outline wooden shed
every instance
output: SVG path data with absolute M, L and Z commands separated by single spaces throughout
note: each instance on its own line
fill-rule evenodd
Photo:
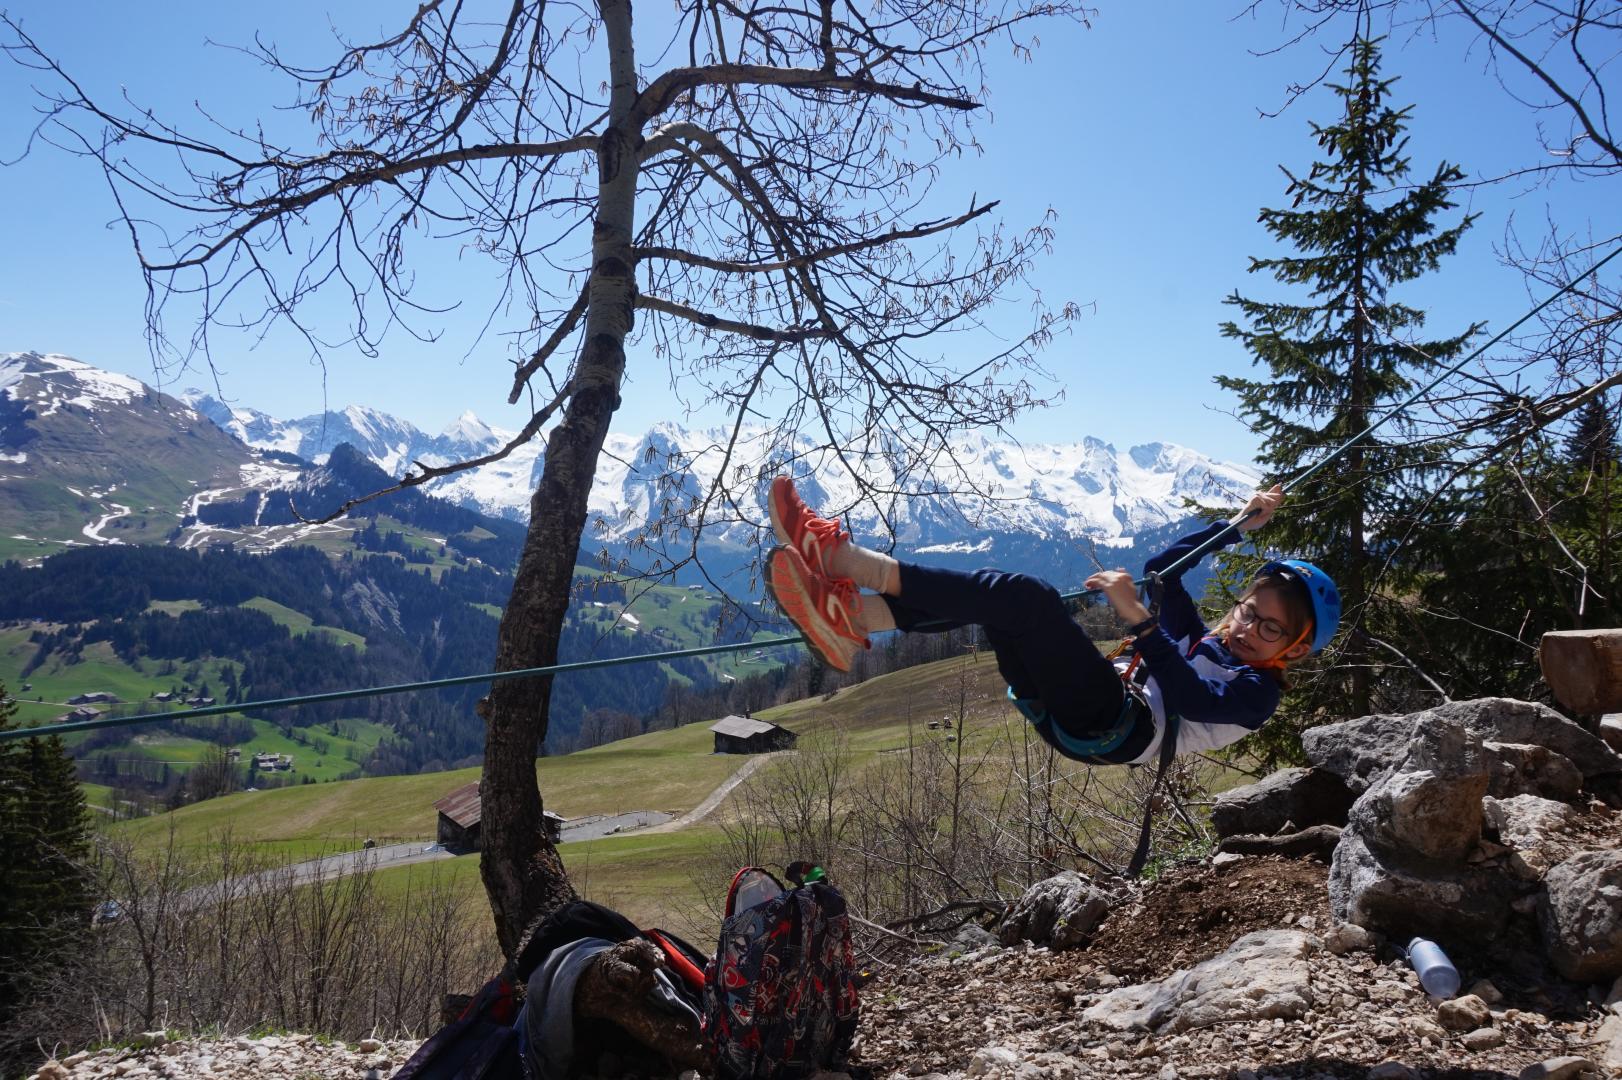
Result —
M 729 715 L 711 725 L 710 729 L 715 735 L 714 753 L 748 754 L 763 753 L 793 748 L 798 736 L 790 730 L 774 724 L 745 716 Z
M 454 790 L 433 804 L 438 813 L 436 837 L 438 842 L 451 849 L 476 850 L 480 847 L 479 837 L 482 808 L 479 781 L 473 781 Z M 561 829 L 565 819 L 552 811 L 543 811 L 545 824 L 554 845 L 560 841 Z

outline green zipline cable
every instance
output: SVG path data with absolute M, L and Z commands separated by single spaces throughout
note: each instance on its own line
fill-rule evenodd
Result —
M 801 635 L 748 642 L 489 673 L 225 705 L 215 705 L 177 712 L 103 718 L 0 731 L 0 741 L 203 717 L 228 713 L 255 711 L 513 679 L 559 674 L 571 671 L 801 644 L 806 640 Z M 1331 452 L 1328 456 L 1290 480 L 1293 487 L 1326 468 L 1356 444 L 1402 413 L 1446 379 L 1452 376 L 1622 253 L 1622 244 L 1494 337 Z M 1238 522 L 1230 525 L 1166 568 L 1160 576 L 1170 576 L 1199 561 L 1238 528 Z M 1063 599 L 1077 599 L 1097 590 L 1084 590 L 1062 594 Z M 1147 578 L 1136 581 L 1140 587 L 1148 582 Z
M 804 637 L 799 635 L 723 645 L 584 661 L 391 685 L 203 707 L 173 712 L 81 720 L 49 725 L 0 731 L 0 741 L 89 730 L 195 718 L 231 713 L 287 707 L 521 678 L 529 678 L 581 670 L 766 648 L 804 643 Z

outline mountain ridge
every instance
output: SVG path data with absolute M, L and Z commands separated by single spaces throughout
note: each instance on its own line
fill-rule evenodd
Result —
M 1206 503 L 1241 500 L 1260 479 L 1250 466 L 1218 460 L 1177 444 L 1157 440 L 1121 449 L 1089 435 L 1074 443 L 1022 443 L 968 434 L 951 444 L 977 494 L 909 495 L 885 509 L 898 540 L 921 549 L 934 545 L 974 544 L 976 532 L 1017 532 L 1044 539 L 1117 541 L 1143 529 L 1172 524 L 1190 516 L 1184 500 Z M 513 439 L 514 433 L 491 426 L 467 409 L 441 433 L 430 434 L 399 418 L 356 406 L 288 421 L 251 409 L 228 406 L 202 391 L 188 390 L 179 396 L 201 414 L 252 446 L 289 452 L 318 463 L 338 444 L 348 441 L 385 471 L 397 477 L 411 461 L 442 466 L 491 452 Z M 623 541 L 647 522 L 660 496 L 659 479 L 669 467 L 695 482 L 676 485 L 695 493 L 717 480 L 724 434 L 662 421 L 640 434 L 610 432 L 588 504 L 606 540 Z M 523 521 L 544 459 L 544 441 L 538 438 L 500 461 L 426 485 L 434 494 L 488 514 Z M 863 504 L 847 471 L 832 464 L 806 479 L 807 495 L 869 536 L 885 533 L 879 514 Z M 742 430 L 733 466 L 783 456 L 761 428 Z M 742 542 L 725 531 L 720 542 Z
M 876 489 L 899 492 L 874 499 L 836 462 L 825 463 L 808 444 L 785 445 L 764 428 L 744 428 L 730 445 L 721 434 L 663 421 L 640 433 L 610 432 L 588 500 L 593 526 L 582 545 L 592 552 L 644 565 L 661 552 L 638 553 L 638 536 L 663 528 L 667 564 L 689 540 L 684 508 L 718 485 L 724 468 L 737 506 L 709 519 L 700 554 L 715 573 L 753 575 L 753 562 L 771 537 L 760 508 L 771 471 L 793 470 L 807 499 L 873 546 L 899 549 L 947 566 L 1036 566 L 1059 583 L 1073 584 L 1098 564 L 1133 565 L 1189 524 L 1195 505 L 1238 505 L 1259 480 L 1254 470 L 1164 440 L 1120 448 L 1092 436 L 1061 444 L 1019 443 L 970 432 L 950 443 L 964 482 L 920 494 L 916 480 L 887 470 L 889 457 L 873 446 L 863 459 Z M 13 353 L 0 358 L 0 558 L 39 546 L 121 542 L 276 545 L 320 539 L 321 528 L 304 522 L 338 508 L 309 498 L 335 449 L 347 443 L 376 468 L 377 491 L 417 461 L 439 465 L 487 454 L 512 438 L 468 409 L 436 435 L 377 409 L 354 405 L 289 421 L 191 389 L 174 398 L 130 379 L 57 354 Z M 544 460 L 544 439 L 536 439 L 499 461 L 415 489 L 475 512 L 522 525 Z M 71 478 L 75 454 L 107 473 L 92 486 Z M 125 500 L 132 476 L 150 465 L 169 469 Z M 54 441 L 52 482 L 40 483 L 46 470 L 38 448 Z M 54 504 L 53 530 L 35 528 L 46 504 Z M 371 493 L 352 483 L 342 489 L 348 498 Z

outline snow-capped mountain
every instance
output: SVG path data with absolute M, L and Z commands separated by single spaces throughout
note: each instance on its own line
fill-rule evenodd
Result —
M 201 390 L 187 389 L 178 398 L 225 431 L 253 446 L 292 454 L 320 464 L 337 445 L 349 443 L 389 473 L 400 476 L 415 459 L 442 464 L 481 454 L 504 439 L 468 411 L 439 435 L 428 435 L 409 423 L 369 407 L 352 406 L 291 421 L 279 420 L 255 409 L 228 405 Z
M 243 477 L 258 468 L 260 452 L 221 432 L 183 404 L 127 376 L 106 371 L 58 354 L 0 353 L 0 547 L 7 557 L 39 557 L 67 546 L 165 542 L 197 488 L 243 483 Z
M 991 533 L 1015 532 L 1046 540 L 1091 540 L 1126 544 L 1137 534 L 1187 519 L 1187 499 L 1212 505 L 1239 501 L 1257 484 L 1257 473 L 1243 465 L 1217 461 L 1186 447 L 1156 442 L 1121 450 L 1092 437 L 1065 444 L 1018 444 L 970 435 L 958 439 L 953 447 L 978 495 L 951 494 L 911 496 L 879 509 L 858 499 L 855 480 L 833 459 L 804 475 L 801 485 L 808 498 L 870 535 L 884 530 L 880 515 L 893 527 L 898 541 L 915 548 L 973 546 Z M 189 390 L 182 398 L 246 442 L 321 462 L 331 447 L 348 441 L 388 473 L 399 476 L 414 460 L 438 466 L 490 453 L 514 437 L 466 411 L 442 433 L 432 435 L 389 415 L 358 407 L 285 422 L 250 409 L 228 408 L 206 394 Z M 589 500 L 601 539 L 613 541 L 637 532 L 675 492 L 696 496 L 717 480 L 726 435 L 664 422 L 641 434 L 610 433 Z M 430 488 L 435 495 L 491 515 L 524 521 L 543 462 L 544 441 L 538 438 L 497 462 L 443 479 Z M 768 443 L 765 430 L 745 432 L 729 466 L 784 458 L 786 448 Z M 797 460 L 808 449 L 793 447 Z
M 639 434 L 610 433 L 589 500 L 593 522 L 585 547 L 623 545 L 664 511 L 679 532 L 682 506 L 743 465 L 754 477 L 735 493 L 751 522 L 711 520 L 705 547 L 741 564 L 759 543 L 767 462 L 789 461 L 807 499 L 879 544 L 893 533 L 900 547 L 950 564 L 1006 561 L 1072 570 L 1090 562 L 1092 548 L 1111 548 L 1122 565 L 1133 561 L 1189 517 L 1188 501 L 1236 506 L 1258 481 L 1253 470 L 1163 442 L 1118 449 L 1093 437 L 1062 444 L 1017 444 L 969 434 L 955 441 L 952 452 L 967 476 L 950 491 L 908 495 L 877 505 L 859 498 L 858 484 L 831 455 L 817 456 L 809 445 L 783 446 L 762 429 L 743 432 L 729 462 L 722 459 L 727 436 L 665 422 Z M 59 355 L 0 354 L 0 509 L 16 540 L 56 537 L 58 543 L 108 542 L 115 533 L 134 542 L 177 542 L 170 530 L 238 527 L 244 492 L 263 491 L 262 508 L 275 504 L 270 490 L 299 484 L 301 462 L 325 463 L 332 449 L 347 443 L 390 476 L 401 476 L 415 460 L 439 466 L 488 454 L 514 437 L 466 412 L 436 435 L 378 410 L 355 406 L 287 421 L 192 390 L 173 399 L 131 379 Z M 543 465 L 544 439 L 536 439 L 497 462 L 439 480 L 429 493 L 479 513 L 523 522 Z M 879 486 L 918 490 L 916 481 L 875 472 Z M 864 467 L 880 469 L 891 456 L 869 453 Z M 63 519 L 47 531 L 42 524 L 51 512 Z

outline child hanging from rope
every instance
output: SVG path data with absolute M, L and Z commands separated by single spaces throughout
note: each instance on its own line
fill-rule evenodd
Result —
M 1134 657 L 1118 666 L 1099 652 L 1084 629 L 1071 619 L 1057 589 L 1037 577 L 988 569 L 967 573 L 906 562 L 857 546 L 836 522 L 819 517 L 802 501 L 788 477 L 775 478 L 768 510 L 780 545 L 769 554 L 767 588 L 829 666 L 848 671 L 856 649 L 868 647 L 870 633 L 886 630 L 939 632 L 971 624 L 983 626 L 1012 700 L 1046 740 L 1065 756 L 1093 763 L 1143 763 L 1163 755 L 1222 747 L 1261 727 L 1278 706 L 1286 666 L 1326 646 L 1338 627 L 1340 602 L 1333 580 L 1310 563 L 1294 560 L 1267 562 L 1217 629 L 1208 632 L 1180 578 L 1185 567 L 1162 579 L 1163 595 L 1154 614 L 1142 604 L 1131 575 L 1123 570 L 1095 572 L 1084 585 L 1102 593 L 1128 627 Z M 1285 497 L 1280 486 L 1256 494 L 1232 523 L 1227 542 L 1266 523 Z M 1180 540 L 1146 563 L 1146 573 L 1159 573 L 1229 526 L 1217 524 Z

